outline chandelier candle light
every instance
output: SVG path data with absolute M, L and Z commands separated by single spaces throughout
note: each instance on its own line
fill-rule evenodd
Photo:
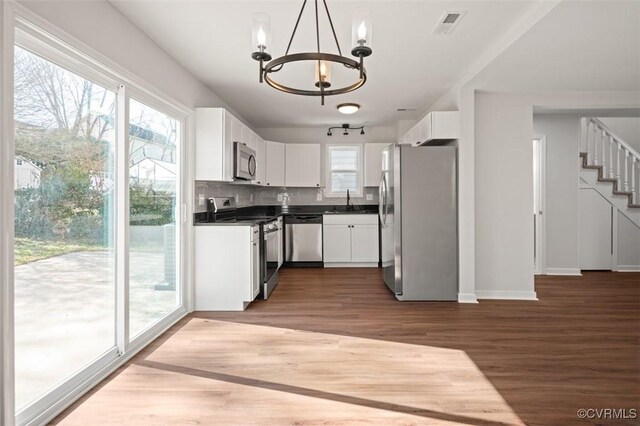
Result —
M 355 90 L 364 85 L 367 79 L 367 74 L 364 65 L 364 58 L 371 55 L 371 24 L 365 19 L 356 20 L 352 28 L 352 47 L 351 54 L 359 60 L 356 60 L 343 56 L 335 31 L 326 0 L 322 0 L 337 49 L 337 54 L 321 52 L 318 0 L 314 0 L 315 10 L 316 52 L 290 53 L 290 49 L 307 2 L 304 0 L 284 55 L 273 59 L 268 51 L 271 46 L 270 21 L 269 16 L 263 13 L 254 14 L 252 30 L 252 44 L 257 50 L 252 53 L 251 57 L 259 63 L 259 83 L 265 82 L 272 87 L 286 93 L 309 96 L 320 96 L 323 106 L 325 96 L 344 94 Z M 310 61 L 315 62 L 315 74 L 313 81 L 317 90 L 290 87 L 275 81 L 274 74 L 280 72 L 287 63 Z M 358 71 L 358 79 L 352 84 L 343 87 L 333 88 L 331 82 L 331 63 L 341 64 L 348 69 Z

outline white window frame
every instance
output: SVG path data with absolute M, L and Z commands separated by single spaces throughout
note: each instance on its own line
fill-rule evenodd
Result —
M 194 123 L 193 110 L 172 99 L 159 90 L 16 2 L 0 2 L 0 21 L 2 25 L 0 36 L 0 91 L 3 101 L 0 107 L 0 171 L 0 273 L 0 395 L 0 424 L 11 426 L 15 424 L 43 424 L 48 422 L 182 318 L 193 309 L 193 255 L 193 229 L 187 225 L 187 218 L 192 214 L 193 195 L 187 183 L 193 181 L 193 153 Z M 83 370 L 34 403 L 19 412 L 15 412 L 14 370 L 13 275 L 13 188 L 14 158 L 13 123 L 13 51 L 15 43 L 70 71 L 117 93 L 118 108 L 129 101 L 129 96 L 180 121 L 182 134 L 178 158 L 181 170 L 176 217 L 177 232 L 181 235 L 179 243 L 181 271 L 179 301 L 177 308 L 129 342 L 128 329 L 128 279 L 121 279 L 128 270 L 128 243 L 123 218 L 128 218 L 128 189 L 119 193 L 116 202 L 116 278 L 116 345 Z M 128 116 L 117 111 L 117 120 L 124 118 L 127 126 L 118 128 L 116 174 L 126 173 L 128 182 L 128 164 L 121 161 L 128 156 L 128 126 Z
M 357 179 L 357 191 L 350 192 L 350 196 L 356 198 L 363 197 L 364 191 L 364 181 L 363 183 L 364 174 L 363 165 L 364 167 L 363 154 L 363 144 L 327 144 L 325 148 L 326 152 L 325 193 L 325 197 L 346 197 L 346 191 L 332 191 L 332 173 L 341 171 L 336 170 L 332 170 L 331 159 L 331 151 L 334 149 L 351 149 L 355 148 L 357 151 L 358 161 L 356 173 Z M 344 170 L 344 172 L 352 172 L 352 170 Z

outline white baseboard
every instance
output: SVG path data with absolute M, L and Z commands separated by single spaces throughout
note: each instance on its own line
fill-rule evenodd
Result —
M 477 299 L 476 294 L 472 293 L 458 293 L 458 302 L 461 303 L 478 303 Z
M 546 268 L 544 272 L 547 275 L 560 275 L 581 276 L 581 270 L 578 268 Z
M 617 267 L 617 271 L 622 272 L 640 272 L 640 265 L 618 265 Z
M 324 265 L 325 268 L 374 268 L 378 267 L 378 262 L 362 262 L 364 263 L 358 262 L 359 263 L 353 262 L 333 262 L 329 263 L 325 262 Z
M 538 299 L 535 291 L 506 291 L 484 290 L 476 290 L 476 295 L 478 299 L 491 299 L 514 300 L 522 300 L 537 301 Z

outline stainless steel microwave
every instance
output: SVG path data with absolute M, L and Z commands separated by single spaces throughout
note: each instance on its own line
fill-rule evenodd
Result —
M 234 142 L 234 178 L 244 180 L 254 180 L 256 176 L 256 160 L 255 151 L 247 146 L 246 144 L 239 142 Z

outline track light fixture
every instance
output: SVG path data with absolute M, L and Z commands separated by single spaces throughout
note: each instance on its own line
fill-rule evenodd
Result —
M 355 127 L 351 127 L 350 125 L 345 123 L 338 127 L 330 127 L 327 132 L 327 136 L 332 136 L 332 130 L 337 129 L 343 129 L 343 135 L 349 135 L 349 130 L 360 130 L 360 135 L 365 135 L 364 126 Z

